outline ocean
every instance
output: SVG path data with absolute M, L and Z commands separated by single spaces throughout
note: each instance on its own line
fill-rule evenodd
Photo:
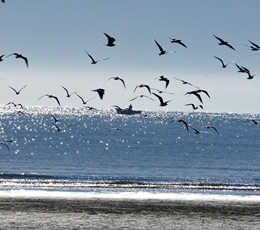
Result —
M 127 115 L 117 114 L 113 108 L 108 110 L 81 108 L 32 106 L 24 108 L 21 114 L 19 108 L 11 106 L 0 106 L 1 137 L 0 186 L 0 196 L 51 196 L 58 197 L 62 196 L 75 197 L 115 197 L 143 199 L 147 198 L 170 199 L 231 199 L 260 200 L 260 144 L 259 139 L 260 127 L 251 120 L 259 120 L 259 115 L 253 114 L 190 112 L 166 111 L 143 111 L 138 115 Z M 181 119 L 189 124 L 189 132 L 183 122 L 177 122 Z M 54 117 L 60 121 L 55 122 Z

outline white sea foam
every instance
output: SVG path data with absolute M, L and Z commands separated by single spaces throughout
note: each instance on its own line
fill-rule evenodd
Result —
M 216 201 L 229 202 L 233 201 L 246 202 L 260 202 L 260 195 L 225 195 L 202 193 L 166 193 L 162 192 L 158 193 L 144 192 L 145 191 L 137 192 L 82 192 L 60 191 L 33 190 L 8 190 L 3 191 L 3 189 L 0 193 L 0 197 L 9 198 L 39 198 L 62 199 L 122 199 L 147 200 L 151 199 L 158 200 L 173 200 L 179 201 L 183 200 L 190 201 Z

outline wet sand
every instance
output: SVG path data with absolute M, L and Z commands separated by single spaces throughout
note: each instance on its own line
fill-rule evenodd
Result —
M 170 200 L 155 200 L 107 199 L 89 199 L 25 198 L 2 197 L 0 200 L 0 229 L 75 229 L 172 229 L 241 229 L 259 229 L 260 223 L 260 202 L 222 201 L 212 201 Z

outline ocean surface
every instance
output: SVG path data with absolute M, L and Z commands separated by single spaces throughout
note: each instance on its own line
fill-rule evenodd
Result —
M 233 199 L 260 200 L 260 125 L 255 124 L 251 119 L 259 120 L 260 116 L 256 114 L 217 113 L 194 112 L 158 111 L 144 111 L 139 115 L 124 115 L 118 114 L 112 109 L 104 110 L 83 108 L 29 107 L 22 109 L 11 106 L 0 106 L 0 131 L 1 139 L 0 152 L 1 156 L 0 165 L 0 196 L 59 196 L 143 198 L 176 198 L 195 199 L 199 197 L 210 197 L 221 199 Z M 189 132 L 182 122 L 177 121 L 181 119 L 189 124 Z M 59 119 L 56 124 L 52 115 Z M 199 130 L 198 135 L 191 127 Z

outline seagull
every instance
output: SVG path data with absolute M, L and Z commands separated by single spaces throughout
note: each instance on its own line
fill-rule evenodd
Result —
M 227 64 L 224 63 L 222 59 L 216 56 L 214 56 L 215 58 L 219 60 L 222 64 L 222 68 L 225 68 L 231 63 L 235 61 L 228 62 Z
M 206 126 L 207 129 L 211 129 L 210 128 L 214 129 L 217 133 L 218 134 L 220 133 L 218 131 L 215 127 L 211 126 Z
M 260 124 L 259 123 L 259 122 L 253 119 L 249 119 L 243 122 L 246 122 L 251 121 L 256 125 Z
M 151 88 L 149 89 L 155 90 L 159 93 L 167 93 L 172 95 L 176 94 L 174 93 L 168 92 L 157 89 L 153 88 Z
M 189 132 L 189 128 L 187 122 L 183 121 L 185 120 L 180 119 L 176 121 L 179 122 L 180 122 L 184 124 L 188 132 Z M 171 124 L 173 121 L 175 120 L 171 121 Z
M 101 100 L 102 100 L 105 93 L 105 90 L 101 88 L 95 90 L 91 90 L 97 92 Z
M 242 66 L 239 66 L 236 62 L 235 64 L 239 70 L 237 71 L 242 73 L 246 73 L 250 72 L 249 69 L 246 68 Z
M 174 77 L 176 80 L 182 81 L 183 84 L 187 84 L 192 86 L 196 88 L 200 88 L 196 86 L 195 86 L 192 84 L 184 80 Z
M 112 37 L 105 33 L 104 34 L 107 38 L 108 39 L 108 43 L 107 44 L 103 44 L 110 47 L 111 47 L 115 46 L 114 41 L 115 43 L 115 38 Z
M 77 92 L 76 91 L 70 94 L 69 93 L 67 89 L 63 86 L 61 86 L 66 92 L 67 93 L 67 97 L 69 97 L 73 94 Z
M 6 57 L 6 58 L 12 55 L 15 55 L 17 59 L 18 58 L 22 58 L 24 60 L 27 67 L 28 68 L 29 67 L 28 60 L 26 57 L 21 54 L 15 53 L 13 53 L 7 56 Z
M 142 95 L 138 96 L 128 101 L 132 101 L 139 97 L 142 97 L 140 98 L 144 97 L 149 98 L 151 100 L 156 101 L 154 99 L 145 95 Z
M 213 34 L 214 37 L 220 41 L 221 42 L 217 44 L 221 45 L 225 45 L 234 50 L 235 50 L 234 47 L 229 44 L 229 43 L 218 37 Z
M 10 149 L 8 145 L 6 143 L 0 142 L 0 145 L 5 145 L 10 152 Z
M 248 41 L 254 46 L 249 45 L 245 45 L 249 47 L 250 47 L 252 51 L 256 51 L 260 50 L 260 46 L 255 43 L 254 43 L 249 40 Z
M 137 85 L 134 90 L 133 92 L 135 92 L 137 88 L 139 88 L 146 87 L 150 94 L 151 94 L 151 90 L 149 86 L 148 85 L 140 84 L 142 85 Z
M 41 96 L 38 100 L 45 96 L 49 97 L 50 98 L 54 98 L 57 102 L 60 107 L 60 103 L 57 97 L 49 94 L 44 94 L 46 95 Z
M 0 56 L 0 62 L 4 61 L 3 60 L 3 58 L 5 54 L 4 54 Z
M 91 65 L 92 64 L 95 64 L 100 61 L 106 60 L 110 59 L 108 58 L 97 60 L 95 60 L 85 49 L 85 51 L 91 59 L 92 61 Z
M 5 105 L 13 104 L 14 107 L 19 106 L 21 106 L 19 107 L 23 109 L 25 108 L 21 105 L 23 104 L 18 103 L 20 104 L 15 104 L 14 102 L 10 102 Z
M 11 88 L 14 92 L 15 90 L 16 95 L 19 95 L 21 90 L 25 88 L 27 85 L 25 85 L 25 86 L 21 88 L 21 89 L 17 91 L 17 90 L 10 86 L 7 87 Z
M 82 101 L 84 105 L 88 103 L 87 102 L 95 98 L 96 97 L 93 97 L 90 99 L 86 101 L 79 95 L 76 93 L 75 93 Z
M 163 75 L 159 77 L 159 81 L 165 81 L 166 83 L 165 89 L 166 88 L 167 88 L 169 84 L 169 82 L 170 82 L 168 78 L 165 78 Z M 155 79 L 157 79 L 156 77 Z
M 200 89 L 195 92 L 199 93 L 202 92 L 206 94 L 208 97 L 209 99 L 210 97 L 210 96 L 206 90 L 205 90 Z
M 200 132 L 200 131 L 190 126 L 190 128 L 192 128 L 195 132 L 195 134 L 199 134 Z
M 160 107 L 161 105 L 162 107 L 168 105 L 168 101 L 169 102 L 172 100 L 167 101 L 163 101 L 163 98 L 160 96 L 154 93 L 153 94 L 159 99 L 160 103 Z
M 187 47 L 180 39 L 176 39 L 172 37 L 169 37 L 169 38 L 171 41 L 171 43 L 177 43 L 185 47 L 186 49 Z
M 202 110 L 203 108 L 203 106 L 202 105 L 196 106 L 192 103 L 187 104 L 184 106 L 188 106 L 191 105 L 193 109 L 194 110 L 198 109 L 200 107 Z
M 49 114 L 53 117 L 55 123 L 59 122 L 60 120 L 61 119 L 57 119 L 53 114 Z
M 118 80 L 119 80 L 123 83 L 125 90 L 126 88 L 124 80 L 118 77 L 110 77 L 106 82 L 111 79 Z
M 65 128 L 69 128 L 71 125 L 67 126 L 68 127 L 62 128 L 58 127 L 54 122 L 53 124 L 52 122 L 53 126 L 55 126 L 58 132 L 64 130 Z
M 196 91 L 189 91 L 191 92 L 187 92 L 185 95 L 189 94 L 193 94 L 194 95 L 199 99 L 201 103 L 203 103 L 202 99 L 198 92 Z
M 113 128 L 109 130 L 106 131 L 109 132 L 110 132 L 114 130 L 121 131 L 128 135 L 130 135 L 124 131 L 120 128 Z
M 154 39 L 154 40 L 158 47 L 160 51 L 159 55 L 163 55 L 167 53 L 173 53 L 169 51 L 165 51 L 158 42 Z

